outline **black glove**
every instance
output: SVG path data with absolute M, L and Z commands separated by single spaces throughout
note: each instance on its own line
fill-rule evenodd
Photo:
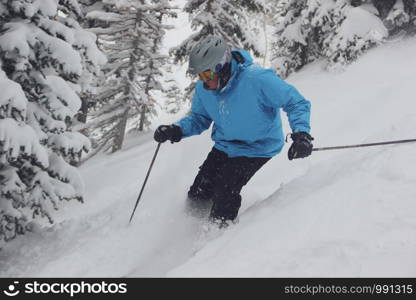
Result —
M 182 131 L 180 127 L 175 125 L 160 125 L 156 130 L 154 134 L 154 140 L 157 142 L 162 143 L 168 140 L 172 141 L 171 142 L 171 143 L 178 142 L 181 140 L 182 136 Z
M 289 160 L 300 158 L 304 158 L 308 156 L 312 153 L 313 146 L 311 142 L 315 139 L 306 132 L 297 132 L 291 134 L 291 139 L 292 137 L 293 142 L 290 148 L 289 147 L 288 156 Z

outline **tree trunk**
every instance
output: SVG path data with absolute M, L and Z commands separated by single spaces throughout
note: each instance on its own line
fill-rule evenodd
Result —
M 88 110 L 88 101 L 89 95 L 85 94 L 84 94 L 80 97 L 81 99 L 81 107 L 79 112 L 77 118 L 78 121 L 85 124 L 87 120 Z
M 117 125 L 117 131 L 115 139 L 113 145 L 112 149 L 112 153 L 113 153 L 121 149 L 123 144 L 126 128 L 129 110 L 131 110 L 130 109 L 129 105 L 125 110 L 118 124 Z
M 143 131 L 144 129 L 145 118 L 146 110 L 146 106 L 144 105 L 142 105 L 142 109 L 140 115 L 139 131 Z

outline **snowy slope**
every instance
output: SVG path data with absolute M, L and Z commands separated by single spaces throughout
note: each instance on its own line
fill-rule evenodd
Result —
M 176 144 L 163 144 L 132 224 L 127 223 L 156 146 L 150 135 L 128 137 L 126 148 L 114 155 L 101 155 L 92 159 L 80 168 L 87 186 L 86 204 L 70 203 L 55 214 L 59 224 L 47 231 L 40 229 L 8 244 L 0 253 L 0 276 L 69 277 L 209 276 L 281 276 L 285 277 L 308 276 L 392 276 L 416 276 L 416 169 L 416 144 L 377 147 L 347 150 L 316 152 L 311 158 L 289 162 L 286 157 L 287 145 L 282 154 L 272 159 L 243 190 L 243 203 L 239 223 L 208 239 L 200 238 L 201 223 L 185 215 L 183 210 L 186 191 L 212 144 L 207 133 Z M 412 39 L 398 43 L 385 45 L 372 51 L 341 74 L 330 74 L 323 71 L 321 64 L 314 64 L 289 79 L 312 103 L 312 132 L 317 147 L 411 138 L 416 138 L 416 123 L 414 87 L 414 71 L 416 67 L 416 40 Z

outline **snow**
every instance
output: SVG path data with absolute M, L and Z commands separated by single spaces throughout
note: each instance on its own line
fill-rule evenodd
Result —
M 34 130 L 29 126 L 23 123 L 19 124 L 14 120 L 10 118 L 0 119 L 0 163 L 3 163 L 10 159 L 15 159 L 24 152 L 26 155 L 31 156 L 40 164 L 46 168 L 48 165 L 48 161 L 47 154 L 43 146 L 39 143 L 38 138 Z
M 0 171 L 1 184 L 2 188 L 2 193 L 19 193 L 24 185 L 24 184 L 20 179 L 18 175 L 18 168 L 13 167 L 9 166 L 4 168 Z M 13 201 L 0 201 L 0 210 L 2 213 L 5 212 L 15 217 L 19 217 L 20 213 L 13 206 Z
M 30 2 L 28 1 L 21 3 L 21 1 L 14 1 L 10 3 L 12 7 L 15 11 L 23 11 L 26 17 L 30 18 L 31 17 L 38 13 L 42 14 L 46 16 L 55 16 L 58 8 L 58 0 L 31 0 Z
M 47 140 L 48 134 L 41 129 L 48 129 L 45 131 L 60 132 L 64 132 L 67 127 L 64 120 L 56 120 L 50 117 L 50 115 L 41 107 L 37 103 L 29 102 L 28 105 L 28 123 L 36 132 L 38 136 L 41 141 Z M 39 124 L 38 120 L 43 119 L 45 123 Z
M 360 7 L 350 8 L 346 15 L 346 20 L 342 24 L 340 30 L 340 35 L 344 37 L 344 39 L 348 41 L 354 39 L 354 36 L 362 37 L 371 36 L 374 38 L 372 39 L 381 40 L 388 36 L 388 32 L 383 23 L 378 17 L 364 9 Z
M 38 26 L 43 29 L 51 35 L 58 38 L 62 37 L 64 40 L 70 44 L 74 44 L 74 34 L 73 29 L 68 27 L 65 25 L 50 19 L 44 18 L 40 18 L 38 22 L 37 23 Z
M 282 34 L 282 37 L 285 37 L 286 39 L 295 41 L 300 43 L 304 45 L 306 45 L 306 42 L 303 36 L 302 37 L 301 29 L 302 21 L 303 20 L 299 19 L 297 21 L 292 24 L 288 25 L 285 29 Z
M 363 3 L 360 7 L 365 10 L 374 15 L 378 15 L 378 11 L 375 6 L 371 3 Z
M 22 120 L 25 118 L 27 105 L 26 107 L 27 100 L 25 95 L 20 85 L 11 80 L 9 80 L 4 72 L 0 69 L 0 92 L 1 90 L 0 99 L 0 117 L 4 118 L 12 115 L 12 111 L 17 111 L 19 114 Z
M 2 50 L 12 52 L 17 50 L 20 55 L 24 57 L 28 57 L 35 59 L 33 55 L 33 48 L 42 45 L 48 53 L 60 63 L 65 72 L 70 73 L 81 74 L 82 72 L 81 58 L 78 52 L 72 48 L 72 46 L 66 42 L 58 38 L 53 37 L 41 30 L 33 24 L 29 23 L 29 21 L 21 21 L 19 22 L 10 22 L 4 25 L 5 31 L 0 37 L 0 43 Z M 59 26 L 59 22 L 56 22 L 55 26 Z
M 95 34 L 89 31 L 85 30 L 81 28 L 76 28 L 75 33 L 74 31 L 75 37 L 75 44 L 79 47 L 84 47 L 88 58 L 92 63 L 94 65 L 104 65 L 107 61 L 107 59 L 103 52 L 100 51 L 97 46 L 96 43 L 97 38 Z
M 56 119 L 61 120 L 65 120 L 66 117 L 72 118 L 78 111 L 81 106 L 81 101 L 79 97 L 75 92 L 68 84 L 65 80 L 58 76 L 50 75 L 46 75 L 44 81 L 50 90 L 45 92 L 48 100 L 47 106 Z
M 89 139 L 85 136 L 78 132 L 66 132 L 59 134 L 50 134 L 49 137 L 48 143 L 52 148 L 56 148 L 64 153 L 64 155 L 68 155 L 69 152 L 73 152 L 75 153 L 82 152 L 83 150 L 87 151 L 91 151 L 91 143 Z
M 408 144 L 319 152 L 306 159 L 287 161 L 287 144 L 281 155 L 274 158 L 261 169 L 243 190 L 243 201 L 238 224 L 205 237 L 202 222 L 185 214 L 184 201 L 187 190 L 212 144 L 207 132 L 172 145 L 168 143 L 162 145 L 132 223 L 128 221 L 156 147 L 151 134 L 128 136 L 124 149 L 112 155 L 99 154 L 80 167 L 85 183 L 85 204 L 71 202 L 53 214 L 56 224 L 48 230 L 40 228 L 7 244 L 0 252 L 0 276 L 49 277 L 224 277 L 384 277 L 416 277 L 416 202 L 416 171 L 411 166 L 416 165 L 415 144 Z M 414 79 L 416 42 L 415 38 L 384 45 L 370 51 L 340 74 L 326 73 L 322 62 L 310 65 L 288 79 L 312 102 L 312 134 L 315 138 L 315 146 L 319 147 L 413 138 L 416 125 L 414 94 Z M 285 130 L 289 133 L 289 125 L 285 122 Z
M 58 176 L 61 181 L 70 183 L 71 185 L 59 183 L 63 187 L 55 188 L 55 193 L 63 197 L 71 198 L 78 197 L 84 193 L 85 188 L 83 180 L 80 175 L 77 169 L 67 164 L 62 157 L 52 152 L 49 157 L 50 162 L 50 166 L 49 171 L 55 175 Z M 57 181 L 55 184 L 60 182 Z
M 119 14 L 115 13 L 106 12 L 98 11 L 93 11 L 88 13 L 87 13 L 86 17 L 90 19 L 92 19 L 104 21 L 108 22 L 113 21 L 121 21 L 123 18 L 123 16 Z

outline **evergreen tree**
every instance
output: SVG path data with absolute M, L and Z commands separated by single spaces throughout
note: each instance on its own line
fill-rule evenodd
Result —
M 100 45 L 108 58 L 108 63 L 103 69 L 102 87 L 96 105 L 90 115 L 92 121 L 87 125 L 95 144 L 95 153 L 102 149 L 106 150 L 111 148 L 113 152 L 121 148 L 126 130 L 127 122 L 131 119 L 133 124 L 139 131 L 143 131 L 150 123 L 151 117 L 155 115 L 156 102 L 153 93 L 164 90 L 160 82 L 163 67 L 167 62 L 168 56 L 160 54 L 162 38 L 169 27 L 162 22 L 165 16 L 176 16 L 168 1 L 130 1 L 108 0 L 103 2 L 101 6 L 87 15 L 98 27 L 94 28 L 94 32 L 99 36 Z
M 177 75 L 172 71 L 172 67 L 173 61 L 170 59 L 170 63 L 166 65 L 166 67 L 163 71 L 163 79 L 164 77 L 163 86 L 163 92 L 166 99 L 164 106 L 164 110 L 169 113 L 174 114 L 178 112 L 182 108 L 186 101 L 186 97 L 183 92 L 179 87 L 177 80 Z
M 29 229 L 32 218 L 38 215 L 52 222 L 51 209 L 57 209 L 60 201 L 75 199 L 82 201 L 83 183 L 76 169 L 69 164 L 75 164 L 89 147 L 89 140 L 79 133 L 71 131 L 72 121 L 81 104 L 79 96 L 83 91 L 87 91 L 93 73 L 97 71 L 97 65 L 103 63 L 105 59 L 95 46 L 95 35 L 83 30 L 73 16 L 77 9 L 77 1 L 37 0 L 0 0 L 0 83 L 2 91 L 0 95 L 0 240 L 7 241 Z
M 372 4 L 375 6 L 379 13 L 379 15 L 381 19 L 385 19 L 388 15 L 391 10 L 395 4 L 396 0 L 371 0 Z
M 344 19 L 335 29 L 332 35 L 328 36 L 326 39 L 326 46 L 323 52 L 323 56 L 327 59 L 328 63 L 327 68 L 334 70 L 341 70 L 348 64 L 354 61 L 365 52 L 369 49 L 382 43 L 388 36 L 388 31 L 381 20 L 370 11 L 367 10 L 360 7 L 352 7 L 347 5 L 343 11 Z M 360 27 L 356 25 L 360 23 Z
M 310 61 L 310 56 L 307 52 L 308 48 L 306 41 L 307 32 L 304 31 L 302 27 L 302 13 L 307 4 L 305 0 L 295 0 L 293 1 L 285 0 L 280 2 L 279 9 L 275 17 L 276 23 L 276 29 L 275 34 L 277 37 L 276 41 L 273 45 L 275 54 L 273 56 L 273 64 L 278 74 L 284 78 L 288 76 L 291 73 L 299 69 Z
M 384 22 L 389 31 L 389 35 L 394 35 L 402 31 L 412 33 L 416 31 L 416 0 L 393 0 L 388 1 L 384 0 L 380 1 L 375 1 L 373 0 L 373 4 L 377 9 L 381 18 Z
M 386 29 L 380 20 L 371 12 L 361 7 L 362 1 L 336 0 L 295 0 L 291 1 L 285 0 L 281 4 L 279 13 L 276 18 L 276 41 L 274 45 L 275 53 L 273 59 L 274 66 L 280 76 L 286 77 L 291 73 L 300 69 L 307 64 L 321 58 L 327 60 L 329 69 L 338 69 L 351 62 L 368 49 L 382 42 L 387 35 Z
M 395 35 L 400 32 L 409 33 L 414 33 L 416 30 L 416 0 L 351 0 L 351 5 L 356 7 L 361 6 L 369 8 L 376 15 L 382 20 L 389 31 L 389 35 L 391 36 Z
M 193 30 L 199 30 L 183 41 L 179 46 L 172 48 L 170 52 L 175 58 L 175 62 L 183 62 L 186 58 L 193 46 L 199 41 L 211 34 L 219 35 L 223 37 L 232 48 L 251 50 L 257 55 L 261 54 L 256 41 L 257 39 L 256 30 L 250 27 L 250 14 L 260 13 L 266 10 L 266 6 L 265 1 L 259 0 L 250 0 L 240 1 L 232 0 L 228 1 L 224 0 L 210 0 L 206 1 L 196 0 L 189 0 L 184 8 L 185 12 L 189 13 L 191 24 Z
M 276 29 L 275 34 L 278 38 L 274 44 L 275 53 L 273 59 L 273 64 L 280 76 L 286 77 L 291 73 L 298 70 L 307 64 L 321 57 L 324 47 L 324 43 L 345 17 L 342 12 L 346 5 L 345 1 L 337 1 L 331 0 L 327 1 L 315 0 L 308 1 L 304 0 L 283 1 L 280 6 L 280 11 L 276 17 Z

